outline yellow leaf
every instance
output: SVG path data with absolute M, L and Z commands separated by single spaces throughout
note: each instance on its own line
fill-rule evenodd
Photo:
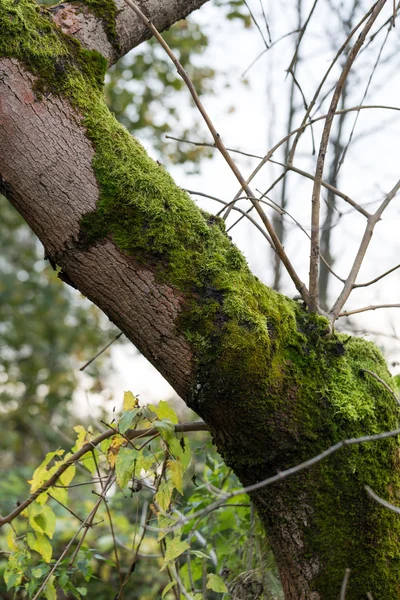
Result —
M 50 538 L 52 538 L 54 534 L 56 523 L 56 516 L 49 505 L 42 506 L 36 502 L 34 502 L 27 508 L 25 516 L 28 517 L 30 525 L 34 531 L 46 535 Z
M 125 439 L 121 436 L 117 435 L 112 438 L 112 442 L 108 449 L 107 454 L 107 459 L 110 466 L 110 467 L 114 467 L 116 462 L 116 458 L 118 454 L 120 447 L 125 443 Z
M 158 491 L 155 496 L 155 500 L 158 505 L 164 512 L 167 511 L 171 501 L 173 488 L 173 485 L 171 481 L 163 481 L 160 485 Z
M 74 427 L 74 430 L 77 434 L 77 439 L 75 445 L 72 449 L 73 453 L 79 450 L 84 444 L 86 440 L 87 432 L 83 426 L 82 425 L 78 425 Z
M 45 562 L 48 563 L 50 562 L 52 555 L 52 547 L 47 537 L 40 533 L 32 534 L 34 533 L 28 533 L 26 538 L 28 546 L 40 554 Z
M 182 485 L 183 467 L 181 461 L 175 461 L 169 460 L 167 463 L 167 467 L 169 471 L 172 483 L 181 495 L 183 495 L 183 483 Z
M 126 391 L 125 393 L 124 391 L 123 410 L 125 412 L 131 410 L 132 410 L 138 407 L 138 399 L 133 395 L 131 391 Z

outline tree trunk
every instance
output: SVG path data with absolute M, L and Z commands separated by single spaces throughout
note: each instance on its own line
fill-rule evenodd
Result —
M 60 276 L 97 304 L 155 366 L 185 400 L 207 422 L 219 451 L 245 485 L 254 483 L 317 454 L 342 439 L 394 429 L 398 423 L 393 398 L 379 382 L 361 370 L 369 369 L 390 383 L 390 377 L 380 352 L 368 342 L 337 334 L 326 340 L 327 323 L 324 318 L 308 314 L 301 306 L 262 285 L 250 272 L 243 257 L 227 236 L 222 220 L 201 211 L 170 177 L 116 121 L 105 106 L 101 87 L 107 60 L 61 32 L 52 20 L 52 13 L 28 0 L 0 0 L 0 189 L 16 207 L 42 241 L 48 258 L 61 269 Z M 376 600 L 400 598 L 399 523 L 396 516 L 368 498 L 363 487 L 367 484 L 386 499 L 396 499 L 399 480 L 397 447 L 394 438 L 345 449 L 313 467 L 253 494 L 253 499 L 264 524 L 278 562 L 287 599 L 337 600 L 346 567 L 351 569 L 347 600 L 365 599 L 368 591 Z M 174 18 L 187 12 L 187 0 L 170 2 L 175 8 Z M 113 44 L 125 47 L 117 35 Z

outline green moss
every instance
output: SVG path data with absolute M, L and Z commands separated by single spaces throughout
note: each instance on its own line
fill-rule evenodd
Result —
M 36 94 L 61 94 L 79 110 L 89 139 L 95 147 L 93 166 L 101 193 L 96 211 L 84 216 L 79 243 L 88 246 L 110 237 L 120 249 L 154 270 L 160 280 L 178 288 L 186 303 L 177 327 L 191 344 L 197 367 L 197 377 L 187 401 L 211 425 L 214 439 L 224 457 L 244 481 L 256 481 L 314 455 L 342 439 L 376 433 L 397 427 L 397 412 L 392 397 L 379 382 L 361 370 L 367 368 L 391 383 L 382 355 L 371 343 L 339 335 L 326 340 L 327 320 L 309 313 L 296 303 L 265 287 L 251 274 L 242 255 L 227 237 L 223 221 L 198 210 L 186 193 L 177 187 L 165 170 L 150 159 L 141 145 L 119 125 L 106 108 L 102 91 L 105 61 L 99 54 L 82 49 L 79 44 L 61 33 L 52 23 L 48 11 L 27 0 L 0 0 L 0 55 L 20 59 L 37 77 Z M 399 598 L 400 551 L 398 544 L 400 531 L 398 518 L 367 499 L 364 489 L 366 483 L 385 498 L 395 498 L 399 485 L 395 439 L 347 449 L 287 484 L 288 511 L 304 493 L 313 499 L 311 525 L 307 530 L 307 551 L 318 556 L 322 566 L 316 586 L 324 591 L 324 599 L 336 598 L 345 567 L 352 567 L 350 600 L 361 599 L 369 589 L 375 598 Z M 259 503 L 260 515 L 271 529 L 275 526 L 268 511 Z

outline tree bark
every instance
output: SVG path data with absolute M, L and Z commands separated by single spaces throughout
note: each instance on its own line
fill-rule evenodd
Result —
M 173 183 L 170 177 L 118 123 L 106 109 L 102 93 L 103 60 L 96 52 L 88 51 L 62 33 L 48 11 L 39 10 L 31 0 L 0 0 L 0 191 L 8 197 L 42 241 L 48 258 L 61 269 L 60 276 L 96 303 L 154 365 L 208 425 L 218 449 L 246 486 L 313 456 L 340 440 L 395 429 L 398 415 L 391 396 L 379 382 L 361 371 L 367 367 L 390 384 L 390 377 L 379 351 L 369 342 L 339 335 L 326 340 L 327 322 L 321 317 L 308 314 L 301 306 L 263 286 L 250 272 L 243 257 L 227 236 L 221 220 L 198 210 L 189 197 Z M 398 452 L 394 438 L 352 447 L 282 482 L 253 493 L 253 498 L 265 526 L 279 565 L 286 599 L 337 600 L 346 567 L 351 569 L 347 600 L 362 600 L 369 591 L 375 599 L 400 598 L 400 572 L 399 525 L 397 516 L 367 498 L 364 487 L 367 483 L 382 497 L 396 501 L 399 483 Z M 202 4 L 176 1 L 172 5 L 184 15 L 188 7 Z

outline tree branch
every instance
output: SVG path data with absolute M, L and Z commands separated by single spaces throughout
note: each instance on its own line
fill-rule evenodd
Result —
M 77 39 L 88 49 L 99 51 L 106 59 L 110 66 L 132 49 L 151 37 L 149 30 L 138 17 L 131 12 L 123 0 L 115 0 L 115 18 L 112 23 L 95 15 L 88 4 L 84 2 L 67 2 L 58 4 L 50 9 L 54 21 L 61 29 L 65 33 Z M 209 0 L 146 0 L 145 7 L 147 16 L 154 24 L 158 30 L 163 31 L 205 4 Z M 115 29 L 115 39 L 108 33 L 110 29 Z M 106 18 L 112 19 L 111 11 Z

